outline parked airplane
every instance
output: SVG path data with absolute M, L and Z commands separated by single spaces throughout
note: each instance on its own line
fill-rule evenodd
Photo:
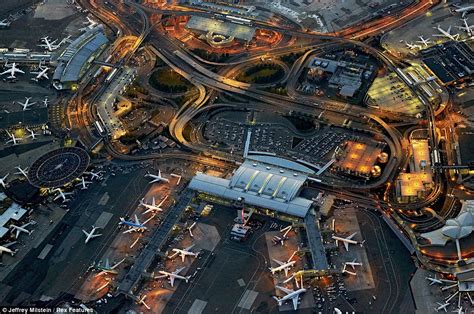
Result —
M 416 44 L 405 42 L 406 46 L 411 50 L 417 49 L 421 49 L 421 46 L 420 46 Z
M 63 200 L 62 203 L 69 201 L 69 199 L 65 197 L 68 195 L 72 195 L 74 193 L 70 192 L 64 192 L 59 188 L 56 189 L 52 191 L 59 192 L 53 200 L 54 201 L 60 198 L 64 199 Z
M 143 199 L 141 200 L 139 205 L 144 207 L 148 209 L 142 213 L 143 215 L 148 213 L 151 212 L 155 213 L 156 212 L 162 212 L 163 210 L 161 207 L 168 197 L 168 194 L 157 206 L 156 203 L 155 197 L 152 198 L 152 202 L 151 204 L 145 203 Z
M 149 310 L 152 308 L 145 303 L 145 298 L 146 300 L 147 295 L 143 295 L 143 296 L 137 299 L 137 303 L 138 305 L 142 305 Z
M 439 34 L 434 34 L 431 36 L 438 37 L 444 37 L 454 41 L 457 41 L 459 37 L 459 34 L 451 34 L 451 26 L 446 30 L 442 29 L 439 24 L 438 26 L 434 28 L 436 29 L 441 33 Z
M 25 99 L 26 99 L 24 103 L 20 102 L 16 102 L 19 104 L 23 107 L 23 111 L 28 110 L 28 108 L 37 103 L 35 102 L 31 102 L 30 104 L 30 101 L 31 97 L 25 97 Z
M 449 283 L 453 284 L 458 282 L 453 280 L 440 279 L 428 277 L 426 277 L 424 278 L 430 281 L 430 285 L 436 284 L 443 285 L 447 283 Z
M 463 309 L 461 306 L 457 308 L 452 312 L 455 313 L 460 314 L 464 314 Z
M 355 266 L 362 266 L 362 263 L 358 262 L 357 263 L 355 258 L 352 262 L 346 262 L 345 265 L 348 265 L 352 267 L 352 269 L 355 269 Z
M 103 274 L 112 274 L 114 275 L 118 273 L 116 269 L 121 263 L 125 261 L 126 258 L 124 258 L 112 266 L 110 266 L 110 263 L 108 257 L 107 260 L 106 258 L 103 266 L 101 260 L 97 265 L 93 265 L 91 266 L 100 271 L 95 275 L 98 276 L 99 276 Z
M 119 224 L 128 226 L 130 229 L 127 230 L 122 233 L 126 234 L 124 233 L 137 232 L 142 232 L 148 229 L 147 228 L 145 225 L 148 222 L 153 218 L 153 216 L 148 219 L 142 223 L 139 220 L 136 214 L 135 217 L 135 221 L 127 221 L 122 217 L 120 217 L 120 221 Z
M 80 183 L 76 184 L 76 188 L 77 186 L 81 186 L 81 189 L 84 190 L 88 188 L 88 184 L 92 184 L 92 182 L 90 181 L 85 181 L 85 179 L 83 176 Z
M 197 252 L 192 252 L 190 251 L 194 246 L 195 245 L 191 245 L 191 246 L 184 249 L 179 249 L 175 248 L 171 250 L 175 253 L 168 257 L 171 259 L 175 258 L 177 255 L 181 256 L 182 262 L 184 262 L 186 256 L 196 257 L 200 254 Z
M 87 17 L 87 22 L 83 22 L 84 25 L 88 25 L 84 27 L 79 29 L 81 31 L 86 31 L 93 28 L 97 25 L 99 24 L 87 16 L 86 19 Z
M 15 73 L 19 73 L 24 74 L 25 72 L 16 67 L 16 63 L 15 62 L 10 65 L 9 66 L 6 62 L 5 67 L 9 68 L 7 70 L 1 73 L 0 74 L 0 75 L 11 74 L 6 78 L 10 79 L 14 79 L 16 78 Z
M 454 4 L 452 5 L 458 9 L 453 10 L 456 12 L 462 14 L 462 18 L 463 18 L 472 11 L 474 10 L 474 5 L 465 6 L 461 6 Z
M 336 240 L 336 246 L 338 245 L 339 241 L 343 242 L 344 245 L 347 252 L 349 249 L 349 244 L 359 244 L 362 246 L 365 241 L 359 242 L 351 239 L 358 233 L 356 232 L 351 235 L 345 238 L 337 236 L 332 235 L 332 239 Z
M 11 225 L 10 227 L 12 232 L 15 231 L 15 239 L 19 239 L 18 238 L 21 232 L 27 233 L 29 236 L 33 231 L 34 230 L 29 231 L 31 230 L 26 229 L 27 226 L 36 224 L 36 222 L 32 221 L 29 222 L 21 226 Z
M 43 99 L 43 105 L 46 107 L 48 107 L 49 103 L 49 101 L 48 97 L 45 97 L 44 101 Z
M 15 241 L 2 245 L 0 245 L 0 256 L 3 253 L 8 253 L 12 255 L 10 256 L 14 256 L 14 255 L 17 251 L 18 250 L 13 250 L 9 248 L 17 242 Z
M 22 138 L 19 138 L 15 137 L 15 135 L 11 133 L 6 130 L 7 135 L 10 137 L 10 140 L 7 141 L 6 144 L 13 143 L 12 145 L 17 145 L 20 140 L 21 142 Z
M 471 37 L 473 36 L 473 33 L 474 25 L 469 25 L 467 21 L 467 19 L 462 19 L 464 24 L 464 26 L 457 26 L 457 28 L 464 31 Z
M 272 240 L 274 244 L 278 244 L 279 243 L 283 246 L 285 241 L 289 239 L 288 234 L 290 230 L 291 232 L 292 226 L 290 225 L 280 230 L 281 233 L 283 233 L 281 237 L 279 236 L 274 236 Z
M 87 231 L 83 230 L 82 230 L 85 235 L 86 235 L 85 244 L 86 244 L 92 239 L 100 236 L 103 234 L 96 234 L 94 233 L 97 228 L 98 230 L 98 227 L 92 226 L 92 230 L 88 233 Z
M 187 229 L 189 232 L 191 238 L 194 238 L 194 236 L 192 232 L 192 230 L 197 223 L 198 222 L 194 222 L 191 226 L 187 227 Z
M 41 134 L 36 133 L 28 128 L 25 129 L 29 132 L 30 132 L 30 135 L 26 136 L 29 138 L 32 138 L 32 140 L 35 140 L 37 135 L 38 136 Z
M 342 270 L 342 273 L 345 273 L 355 276 L 357 275 L 357 273 L 352 271 L 347 270 L 347 265 L 345 262 Z
M 153 178 L 151 179 L 153 180 L 148 183 L 163 182 L 169 182 L 169 179 L 164 178 L 161 174 L 161 170 L 159 170 L 158 175 L 155 175 L 148 173 L 144 176 L 146 177 Z
M 186 283 L 188 283 L 191 276 L 184 276 L 178 275 L 181 271 L 185 269 L 185 267 L 181 267 L 183 268 L 180 268 L 171 273 L 166 271 L 159 271 L 160 275 L 161 274 L 163 275 L 155 276 L 155 279 L 164 278 L 168 278 L 171 286 L 172 288 L 174 285 L 174 280 L 177 279 L 185 280 Z
M 41 41 L 44 43 L 37 46 L 42 47 L 51 52 L 54 51 L 60 47 L 60 45 L 55 45 L 55 44 L 57 41 L 57 39 L 52 41 L 49 40 L 49 36 L 48 36 L 41 38 Z
M 28 167 L 27 167 L 23 169 L 19 166 L 16 166 L 18 167 L 14 167 L 19 171 L 14 173 L 18 175 L 22 175 L 26 178 L 28 178 L 28 174 L 27 176 L 28 171 Z
M 447 312 L 447 307 L 451 304 L 449 303 L 444 303 L 444 304 L 437 302 L 438 306 L 439 307 L 435 308 L 436 313 L 437 312 L 441 310 L 445 310 L 443 311 Z
M 272 268 L 274 267 L 270 267 L 269 270 L 270 270 L 272 274 L 274 274 L 283 270 L 285 273 L 285 275 L 287 278 L 289 269 L 293 267 L 295 265 L 296 261 L 292 261 L 293 258 L 297 252 L 298 251 L 294 251 L 293 253 L 287 261 L 285 262 L 280 261 L 276 259 L 271 259 L 279 265 L 279 266 Z
M 48 79 L 49 79 L 48 74 L 47 74 L 50 68 L 48 67 L 43 67 L 41 65 L 38 71 L 30 72 L 30 74 L 32 74 L 37 75 L 33 78 L 30 79 L 34 81 L 36 81 L 37 82 L 43 78 Z
M 102 178 L 101 173 L 103 172 L 101 171 L 95 172 L 89 171 L 91 172 L 85 172 L 83 173 L 87 174 L 91 176 L 91 179 L 97 179 L 97 180 Z
M 418 36 L 420 40 L 415 42 L 422 44 L 426 47 L 431 43 L 430 39 L 426 39 L 422 36 Z
M 5 180 L 6 180 L 6 179 L 9 175 L 9 173 L 8 173 L 2 178 L 0 178 L 0 185 L 2 185 L 4 189 L 5 187 L 6 189 L 6 184 L 7 184 Z
M 302 287 L 297 290 L 294 290 L 282 287 L 278 285 L 274 287 L 287 294 L 283 297 L 279 298 L 277 296 L 273 296 L 273 298 L 277 301 L 279 306 L 282 306 L 284 302 L 292 300 L 294 310 L 296 311 L 298 307 L 298 302 L 301 294 L 305 293 L 308 290 Z

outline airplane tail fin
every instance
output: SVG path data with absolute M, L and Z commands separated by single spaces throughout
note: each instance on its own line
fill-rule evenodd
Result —
M 364 240 L 360 242 L 360 243 L 361 248 L 364 244 L 366 240 Z
M 191 277 L 192 276 L 189 276 L 185 277 L 185 282 L 188 283 Z

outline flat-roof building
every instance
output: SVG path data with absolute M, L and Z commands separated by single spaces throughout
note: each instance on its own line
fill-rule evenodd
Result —
M 103 31 L 103 27 L 99 25 L 87 31 L 75 40 L 66 48 L 58 59 L 58 64 L 53 76 L 53 85 L 57 90 L 71 89 L 82 77 L 93 61 L 103 50 L 107 44 L 108 40 Z
M 23 208 L 19 205 L 16 203 L 14 203 L 0 215 L 0 238 L 2 238 L 8 233 L 9 229 L 7 225 L 9 223 L 13 221 L 13 222 L 17 222 L 21 219 L 23 218 L 27 211 L 27 210 Z
M 301 188 L 306 181 L 309 173 L 313 173 L 312 170 L 294 162 L 275 157 L 267 156 L 263 157 L 261 156 L 256 160 L 248 159 L 238 168 L 230 179 L 219 178 L 198 172 L 189 185 L 190 189 L 198 191 L 218 197 L 235 201 L 240 200 L 247 204 L 266 209 L 272 210 L 282 214 L 304 218 L 312 205 L 312 201 L 297 196 Z M 302 172 L 303 168 L 306 172 Z

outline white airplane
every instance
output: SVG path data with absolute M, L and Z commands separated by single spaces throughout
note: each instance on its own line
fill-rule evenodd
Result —
M 415 42 L 422 44 L 426 47 L 428 47 L 428 43 L 429 44 L 431 43 L 430 39 L 426 39 L 422 36 L 418 36 L 418 37 L 420 40 Z
M 96 264 L 98 265 L 93 265 L 91 266 L 100 271 L 100 272 L 95 275 L 98 276 L 99 276 L 103 274 L 114 274 L 112 275 L 118 274 L 117 270 L 116 269 L 121 263 L 125 261 L 126 258 L 123 258 L 123 259 L 112 266 L 110 266 L 110 263 L 108 257 L 107 260 L 106 258 L 103 266 L 101 262 L 100 262 Z
M 462 19 L 464 24 L 464 26 L 457 26 L 457 28 L 464 31 L 471 37 L 473 36 L 473 33 L 474 25 L 469 25 L 467 21 L 467 19 Z
M 342 270 L 342 273 L 345 273 L 355 276 L 358 274 L 354 271 L 351 271 L 347 270 L 347 265 L 345 262 Z
M 45 97 L 44 101 L 43 99 L 43 105 L 46 107 L 48 107 L 49 103 L 49 101 L 48 97 Z
M 289 239 L 288 234 L 290 230 L 291 232 L 292 226 L 290 225 L 280 230 L 280 233 L 283 233 L 281 237 L 279 236 L 274 236 L 272 240 L 274 244 L 278 244 L 279 243 L 283 246 L 285 241 Z
M 130 228 L 122 233 L 126 234 L 124 233 L 137 232 L 142 232 L 148 229 L 147 228 L 145 225 L 147 223 L 153 218 L 155 217 L 153 216 L 151 217 L 142 223 L 139 220 L 136 214 L 135 217 L 135 221 L 127 221 L 122 217 L 120 217 L 120 220 L 119 224 L 121 225 L 125 225 L 129 227 Z
M 37 82 L 43 78 L 48 79 L 49 79 L 48 74 L 47 74 L 50 68 L 48 67 L 40 67 L 38 71 L 30 72 L 32 74 L 37 75 L 33 78 L 30 79 Z
M 191 276 L 184 276 L 178 275 L 181 271 L 185 269 L 185 267 L 181 267 L 183 268 L 180 268 L 171 273 L 166 271 L 159 271 L 160 274 L 163 274 L 155 277 L 155 279 L 164 278 L 169 278 L 169 281 L 172 288 L 174 285 L 174 280 L 177 279 L 185 280 L 186 283 L 188 283 Z
M 8 65 L 6 62 L 5 66 L 10 69 L 8 69 L 0 74 L 0 75 L 11 74 L 6 78 L 10 79 L 14 79 L 16 78 L 15 73 L 19 73 L 24 74 L 25 72 L 16 67 L 16 63 L 12 63 L 11 65 Z
M 86 30 L 94 28 L 94 27 L 99 24 L 87 16 L 86 19 L 87 17 L 87 22 L 83 22 L 84 25 L 86 25 L 85 27 L 78 29 L 81 31 L 86 31 Z
M 14 167 L 19 171 L 14 173 L 20 175 L 22 175 L 26 178 L 28 178 L 28 174 L 27 176 L 28 171 L 28 167 L 27 167 L 24 169 L 23 170 L 20 166 L 16 166 L 18 167 Z
M 454 41 L 457 41 L 459 37 L 459 34 L 451 34 L 451 26 L 446 30 L 442 29 L 439 24 L 438 26 L 434 28 L 436 29 L 441 33 L 439 34 L 434 34 L 431 36 L 438 37 L 444 37 Z
M 169 179 L 164 178 L 161 174 L 161 170 L 159 170 L 158 175 L 155 175 L 148 173 L 144 176 L 146 177 L 153 178 L 151 179 L 153 180 L 148 183 L 163 182 L 169 183 Z
M 297 290 L 294 290 L 282 287 L 278 285 L 274 287 L 287 294 L 283 297 L 279 298 L 277 296 L 273 296 L 273 298 L 277 301 L 279 306 L 282 306 L 284 302 L 291 300 L 292 301 L 294 310 L 296 311 L 298 307 L 299 295 L 306 292 L 307 290 L 301 286 L 301 288 Z
M 87 231 L 83 230 L 82 230 L 85 235 L 86 235 L 85 244 L 86 244 L 92 239 L 100 236 L 103 234 L 94 234 L 95 230 L 99 228 L 98 227 L 92 226 L 92 230 L 88 233 Z
M 146 309 L 147 308 L 149 310 L 151 309 L 150 306 L 148 306 L 145 302 L 145 298 L 146 300 L 147 295 L 143 295 L 142 297 L 138 298 L 137 303 L 139 305 L 144 305 Z
M 9 248 L 11 246 L 15 244 L 17 242 L 15 241 L 2 245 L 0 245 L 0 256 L 3 253 L 8 253 L 12 255 L 10 256 L 14 256 L 14 255 L 17 251 L 18 250 L 13 250 Z
M 352 238 L 358 233 L 356 232 L 351 235 L 345 238 L 337 236 L 332 235 L 332 239 L 336 240 L 336 246 L 338 245 L 339 241 L 343 242 L 344 245 L 347 252 L 349 249 L 349 244 L 360 244 L 362 247 L 362 244 L 366 241 L 359 242 L 355 240 L 352 240 Z
M 54 201 L 60 198 L 64 199 L 63 200 L 62 203 L 69 201 L 69 199 L 65 197 L 68 195 L 72 195 L 74 193 L 70 192 L 64 192 L 59 188 L 56 189 L 52 191 L 54 191 L 59 192 L 53 200 Z
M 54 51 L 60 47 L 60 45 L 55 45 L 55 44 L 57 41 L 57 39 L 53 41 L 49 41 L 49 36 L 48 36 L 41 38 L 41 39 L 44 44 L 41 44 L 37 46 L 42 47 L 46 49 L 51 52 Z
M 6 184 L 7 184 L 5 180 L 6 180 L 6 179 L 9 175 L 9 173 L 8 173 L 2 178 L 0 178 L 0 185 L 2 185 L 4 189 L 5 187 L 6 189 Z
M 30 101 L 31 97 L 25 97 L 25 99 L 26 99 L 24 103 L 20 102 L 16 102 L 19 104 L 23 107 L 23 111 L 28 110 L 28 108 L 37 103 L 35 102 L 31 102 L 30 104 Z
M 12 232 L 15 231 L 15 239 L 19 239 L 18 238 L 21 232 L 27 233 L 29 236 L 33 231 L 32 229 L 31 231 L 25 228 L 30 225 L 33 225 L 37 222 L 31 221 L 21 226 L 11 225 L 10 227 Z
M 464 314 L 463 309 L 461 306 L 457 308 L 452 312 L 455 313 L 460 314 Z
M 181 256 L 182 262 L 184 262 L 187 255 L 195 258 L 200 254 L 190 251 L 194 246 L 195 245 L 191 245 L 191 246 L 184 249 L 179 249 L 175 248 L 171 250 L 175 253 L 168 257 L 171 259 L 175 258 L 177 255 Z
M 454 6 L 458 9 L 453 10 L 458 13 L 462 13 L 462 18 L 463 18 L 472 11 L 474 10 L 474 5 L 464 6 L 464 7 L 457 5 L 452 5 Z
M 358 262 L 357 263 L 355 258 L 352 262 L 347 262 L 343 264 L 351 266 L 353 270 L 355 270 L 355 266 L 362 266 L 362 263 Z
M 421 49 L 421 46 L 416 44 L 405 42 L 405 45 L 411 50 L 417 49 Z
M 152 202 L 151 204 L 145 203 L 143 199 L 141 200 L 139 205 L 144 207 L 148 209 L 146 211 L 142 213 L 142 215 L 152 212 L 154 213 L 158 211 L 158 212 L 162 212 L 163 210 L 161 207 L 168 197 L 168 194 L 157 206 L 156 203 L 155 197 L 152 198 Z
M 426 277 L 424 278 L 430 281 L 430 285 L 436 284 L 440 284 L 440 285 L 444 284 L 440 279 L 428 277 Z
M 85 179 L 83 176 L 81 179 L 81 182 L 77 184 L 76 183 L 76 187 L 78 186 L 82 186 L 81 189 L 84 190 L 88 188 L 88 184 L 92 184 L 92 182 L 90 181 L 85 181 Z
M 279 265 L 279 266 L 272 268 L 274 267 L 270 267 L 269 269 L 273 275 L 275 273 L 283 270 L 285 273 L 285 275 L 287 278 L 289 269 L 293 267 L 295 265 L 296 261 L 292 261 L 293 258 L 297 252 L 296 250 L 285 263 L 276 259 L 272 259 L 273 261 Z
M 37 136 L 41 135 L 37 133 L 36 133 L 28 128 L 25 129 L 29 132 L 30 132 L 30 135 L 26 136 L 29 138 L 32 138 L 32 140 L 35 140 Z
M 449 303 L 444 303 L 444 304 L 437 302 L 438 306 L 439 307 L 435 308 L 436 313 L 437 312 L 441 310 L 445 310 L 443 311 L 447 312 L 447 307 L 451 304 Z
M 19 138 L 15 137 L 15 135 L 11 133 L 6 130 L 7 135 L 10 137 L 10 140 L 7 141 L 6 144 L 13 143 L 12 145 L 17 145 L 20 140 L 21 142 L 22 138 Z
M 195 226 L 197 223 L 198 222 L 194 222 L 194 223 L 190 225 L 192 226 L 187 227 L 187 229 L 189 232 L 191 238 L 194 238 L 194 236 L 192 232 L 192 230 Z
M 91 171 L 89 172 L 85 172 L 83 173 L 87 174 L 91 176 L 91 179 L 97 179 L 97 180 L 103 177 L 101 175 L 102 171 L 97 172 L 97 173 Z

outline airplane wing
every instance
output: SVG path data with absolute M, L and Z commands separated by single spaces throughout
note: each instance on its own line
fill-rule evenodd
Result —
M 297 310 L 298 304 L 298 297 L 297 295 L 293 297 L 292 300 L 293 306 L 295 311 Z
M 83 232 L 86 236 L 87 237 L 91 236 L 90 235 L 90 233 L 89 233 L 84 230 L 82 230 Z
M 17 72 L 24 74 L 25 72 L 19 69 L 16 69 L 16 73 Z
M 188 251 L 192 249 L 195 245 L 194 244 L 184 249 L 186 251 Z
M 161 170 L 159 168 L 159 171 L 158 176 L 161 177 Z
M 181 252 L 181 257 L 183 264 L 185 260 L 185 257 L 186 255 L 182 253 Z
M 156 206 L 155 196 L 154 198 L 153 196 L 152 201 L 152 206 Z
M 344 246 L 347 252 L 348 250 L 349 252 L 349 243 L 347 242 L 343 242 Z
M 289 294 L 295 291 L 292 291 L 294 290 L 289 289 L 279 286 L 275 286 L 276 288 L 282 291 L 287 294 Z
M 178 255 L 179 253 L 180 252 L 176 252 L 169 256 L 170 259 L 172 259 Z
M 181 267 L 181 268 L 175 270 L 173 273 L 175 275 L 179 274 L 181 271 L 185 269 L 185 267 Z
M 131 227 L 131 228 L 123 232 L 123 234 L 130 233 L 135 231 L 135 228 Z
M 18 238 L 21 232 L 19 229 L 16 229 L 15 239 L 19 239 Z
M 93 233 L 92 238 L 99 237 L 103 234 L 94 234 Z
M 281 266 L 282 265 L 286 264 L 278 260 L 274 259 L 272 259 L 274 262 Z
M 1 245 L 6 248 L 7 248 L 15 244 L 16 243 L 18 242 L 16 241 L 11 242 L 6 244 Z
M 118 262 L 111 267 L 110 268 L 110 269 L 114 269 L 120 265 L 120 264 L 124 262 L 126 258 L 124 258 Z M 108 263 L 108 258 L 107 260 L 107 265 Z
M 289 267 L 285 267 L 284 269 L 285 275 L 286 278 L 288 275 Z
M 138 226 L 139 225 L 141 224 L 138 219 L 137 215 L 135 215 L 135 222 Z
M 350 240 L 358 233 L 356 232 L 350 235 L 350 236 L 345 239 Z

